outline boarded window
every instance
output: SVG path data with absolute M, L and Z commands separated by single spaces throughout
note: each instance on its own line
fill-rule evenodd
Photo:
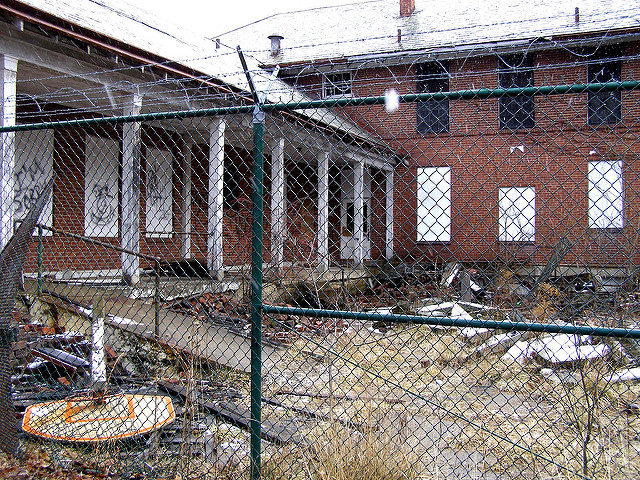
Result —
M 499 118 L 500 128 L 512 130 L 531 128 L 534 126 L 534 97 L 531 95 L 520 94 L 515 96 L 504 96 L 499 98 Z M 529 55 L 505 55 L 499 59 L 499 86 L 502 88 L 515 88 L 534 87 L 533 62 L 533 58 Z
M 92 237 L 118 237 L 118 169 L 119 147 L 117 140 L 88 135 L 85 144 L 85 190 L 84 194 L 85 206 L 85 235 Z
M 509 188 L 499 188 L 499 240 L 507 242 L 535 242 L 535 189 L 532 187 L 509 187 Z
M 15 136 L 16 148 L 16 160 L 14 173 L 15 183 L 15 192 L 13 204 L 14 210 L 14 221 L 18 222 L 22 220 L 53 176 L 53 162 L 54 134 L 53 130 L 34 130 L 27 132 L 16 132 Z M 51 195 L 39 219 L 40 224 L 53 227 L 53 195 Z M 51 231 L 43 230 L 43 235 L 50 235 Z
M 589 162 L 588 169 L 589 228 L 612 229 L 623 229 L 623 184 L 622 161 L 595 161 Z
M 442 99 L 434 99 L 419 101 L 417 104 L 417 131 L 422 134 L 431 133 L 443 133 L 449 131 L 449 100 L 446 98 Z M 417 65 L 417 89 L 418 93 L 428 93 L 449 92 L 449 75 L 447 70 L 448 66 L 448 62 L 434 62 Z
M 145 186 L 146 188 L 146 226 L 147 236 L 152 237 L 165 237 L 170 235 L 172 231 L 172 196 L 173 156 L 169 151 L 156 149 L 152 148 L 148 148 L 146 154 L 146 168 L 145 172 L 146 178 Z
M 451 238 L 451 167 L 428 167 L 426 168 L 418 168 L 417 183 L 417 241 L 424 242 L 448 242 Z

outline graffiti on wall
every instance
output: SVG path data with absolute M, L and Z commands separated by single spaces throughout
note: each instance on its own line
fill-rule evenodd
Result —
M 145 172 L 146 180 L 145 184 L 146 198 L 146 226 L 147 236 L 152 237 L 163 237 L 171 234 L 172 230 L 172 181 L 173 169 L 172 171 L 173 157 L 170 151 L 148 148 L 146 155 L 146 167 Z
M 16 160 L 14 170 L 14 188 L 13 209 L 15 221 L 21 221 L 31 208 L 53 176 L 53 162 L 54 134 L 53 130 L 38 130 L 26 132 L 16 132 L 15 140 L 16 144 Z M 39 219 L 40 223 L 47 226 L 53 226 L 53 217 L 52 198 L 50 197 Z M 47 235 L 51 233 L 44 230 L 43 234 Z
M 86 139 L 85 154 L 85 235 L 96 237 L 118 237 L 118 161 L 119 147 L 117 142 L 112 139 L 88 135 Z

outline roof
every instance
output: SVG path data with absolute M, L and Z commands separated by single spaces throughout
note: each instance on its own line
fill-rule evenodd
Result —
M 524 40 L 530 41 L 553 36 L 580 35 L 621 30 L 640 27 L 640 4 L 623 0 L 575 0 L 571 2 L 559 0 L 490 0 L 481 2 L 477 0 L 458 0 L 446 2 L 433 0 L 416 0 L 416 10 L 407 18 L 399 16 L 399 0 L 374 0 L 365 2 L 278 14 L 218 36 L 227 44 L 241 44 L 245 50 L 250 50 L 266 64 L 294 64 L 326 59 L 344 59 L 373 54 L 387 54 L 416 51 L 427 52 L 438 49 Z M 283 35 L 282 50 L 278 56 L 271 58 L 267 36 L 273 34 Z M 579 10 L 579 21 L 576 22 L 576 6 Z
M 247 92 L 249 87 L 235 48 L 225 47 L 216 48 L 216 42 L 199 35 L 180 25 L 161 25 L 159 20 L 153 13 L 137 7 L 126 0 L 23 0 L 19 2 L 82 28 L 125 44 L 135 49 L 142 50 L 160 58 L 166 59 L 202 73 L 204 77 L 210 77 Z M 380 145 L 379 140 L 349 120 L 329 110 L 323 109 L 302 111 L 302 114 L 320 123 L 351 134 L 373 144 Z M 298 90 L 279 80 L 272 81 L 268 102 L 298 102 L 310 100 Z M 249 54 L 246 58 L 256 88 L 259 92 L 267 90 L 267 86 L 271 83 L 270 74 L 259 67 L 258 61 Z

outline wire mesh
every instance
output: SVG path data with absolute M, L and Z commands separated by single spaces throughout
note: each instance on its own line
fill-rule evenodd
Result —
M 631 46 L 590 55 L 565 49 L 431 61 L 427 57 L 401 65 L 364 64 L 355 68 L 287 70 L 273 86 L 269 98 L 285 98 L 293 85 L 305 103 L 264 102 L 263 147 L 255 143 L 251 98 L 245 93 L 206 96 L 224 106 L 203 110 L 141 114 L 146 100 L 126 95 L 126 117 L 91 119 L 61 92 L 45 94 L 45 107 L 18 96 L 17 123 L 34 123 L 3 136 L 3 152 L 13 152 L 11 178 L 2 178 L 13 206 L 0 231 L 8 233 L 52 177 L 54 193 L 45 208 L 25 266 L 20 303 L 12 321 L 20 331 L 11 351 L 13 404 L 21 414 L 26 448 L 43 448 L 60 465 L 127 477 L 172 478 L 245 478 L 250 474 L 251 428 L 259 424 L 262 441 L 259 474 L 264 478 L 637 478 L 640 467 L 638 435 L 640 348 L 638 344 L 638 79 Z M 264 173 L 263 222 L 252 223 L 254 166 Z M 251 356 L 261 344 L 259 403 L 251 389 Z M 262 295 L 253 311 L 263 320 L 251 330 L 251 293 Z M 252 226 L 261 246 L 252 259 Z M 250 270 L 260 261 L 260 281 Z

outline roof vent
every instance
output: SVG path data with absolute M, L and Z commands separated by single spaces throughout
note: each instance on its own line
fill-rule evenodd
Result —
M 267 37 L 269 38 L 271 42 L 270 51 L 272 56 L 277 56 L 281 51 L 281 41 L 284 37 L 280 35 L 274 34 Z

